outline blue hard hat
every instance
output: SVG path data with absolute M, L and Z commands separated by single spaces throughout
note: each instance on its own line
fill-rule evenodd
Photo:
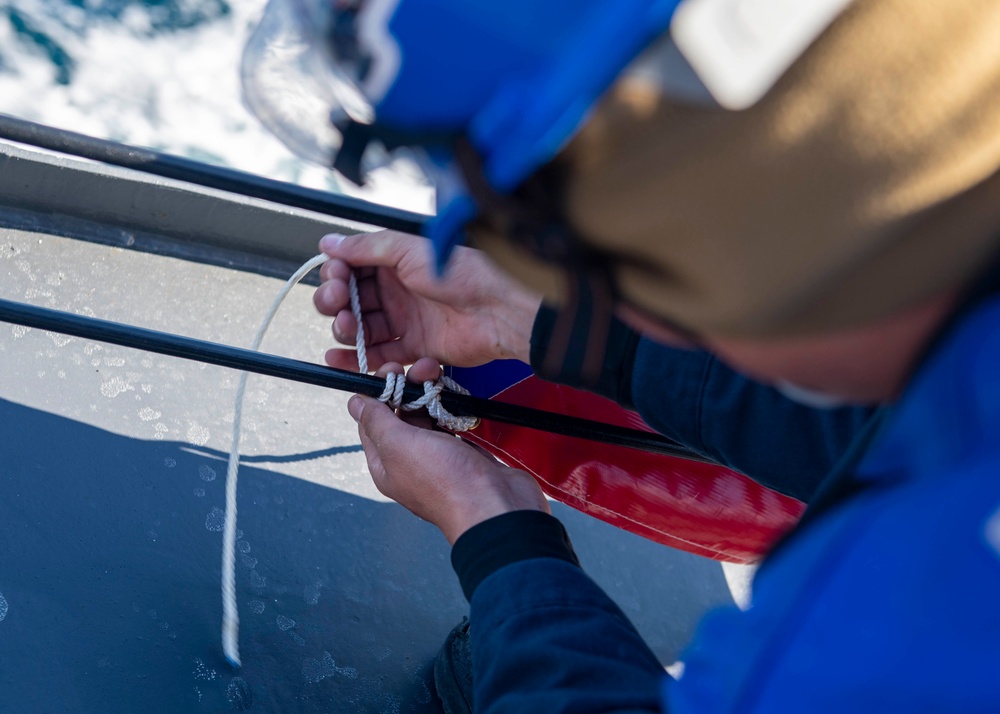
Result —
M 250 109 L 295 152 L 334 167 L 359 184 L 364 180 L 366 155 L 403 150 L 433 178 L 437 191 L 437 213 L 425 230 L 434 243 L 440 266 L 463 236 L 464 227 L 481 209 L 468 190 L 468 167 L 459 168 L 455 159 L 455 143 L 461 141 L 475 152 L 482 183 L 500 195 L 510 194 L 531 174 L 554 157 L 582 123 L 590 109 L 631 60 L 666 29 L 680 0 L 507 0 L 501 3 L 484 0 L 270 0 L 260 24 L 248 44 L 243 61 L 244 96 Z

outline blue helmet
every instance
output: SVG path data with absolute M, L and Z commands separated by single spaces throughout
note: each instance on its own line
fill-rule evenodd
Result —
M 441 267 L 462 236 L 464 227 L 482 208 L 470 194 L 469 185 L 475 182 L 500 195 L 508 195 L 559 151 L 583 121 L 590 109 L 631 60 L 666 29 L 680 0 L 511 0 L 501 3 L 478 0 L 271 0 L 244 54 L 243 75 L 246 102 L 254 113 L 297 153 L 333 166 L 357 183 L 364 181 L 366 161 L 381 151 L 407 150 L 436 181 L 437 213 L 425 230 L 433 240 Z M 469 176 L 470 162 L 456 162 L 456 145 L 473 151 L 477 176 Z

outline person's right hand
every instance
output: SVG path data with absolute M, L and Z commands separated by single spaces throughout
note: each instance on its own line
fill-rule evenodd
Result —
M 434 274 L 432 250 L 426 239 L 392 231 L 347 236 L 327 235 L 320 241 L 320 249 L 332 258 L 320 268 L 323 282 L 313 295 L 318 312 L 334 317 L 333 333 L 336 340 L 352 349 L 332 349 L 326 353 L 326 363 L 335 368 L 358 370 L 355 350 L 356 322 L 350 308 L 348 282 L 351 269 L 356 273 L 370 369 L 375 370 L 387 362 L 410 364 L 424 356 L 452 366 L 475 366 L 496 359 L 518 359 L 528 363 L 530 332 L 541 300 L 499 272 L 480 251 L 462 247 L 455 249 L 442 279 Z
M 372 398 L 355 395 L 348 401 L 348 412 L 358 424 L 359 436 L 374 483 L 380 492 L 402 505 L 419 517 L 437 526 L 452 545 L 471 527 L 496 516 L 514 511 L 533 510 L 552 513 L 548 503 L 536 480 L 526 471 L 507 467 L 481 449 L 433 426 L 433 420 L 424 412 L 394 414 L 392 409 Z M 440 378 L 441 368 L 433 359 L 420 359 L 412 366 L 406 376 L 408 382 L 416 384 Z M 388 362 L 375 373 L 382 378 L 390 371 L 402 375 L 403 366 Z

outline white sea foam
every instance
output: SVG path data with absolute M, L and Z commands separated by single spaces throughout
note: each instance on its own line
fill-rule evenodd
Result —
M 163 27 L 157 6 L 130 5 L 118 18 L 95 18 L 79 6 L 42 0 L 8 0 L 9 14 L 0 14 L 0 112 L 92 135 L 145 146 L 201 160 L 206 160 L 312 187 L 345 192 L 410 210 L 429 211 L 433 199 L 430 191 L 402 175 L 384 171 L 363 191 L 323 168 L 299 160 L 261 126 L 243 106 L 240 93 L 239 68 L 242 47 L 264 5 L 264 0 L 240 0 L 225 12 L 189 27 Z M 11 13 L 28 20 L 34 32 L 42 34 L 69 59 L 62 68 L 12 24 Z M 200 13 L 198 6 L 177 2 L 181 13 Z

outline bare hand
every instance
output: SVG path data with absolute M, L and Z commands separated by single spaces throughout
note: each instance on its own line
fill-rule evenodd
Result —
M 387 406 L 373 399 L 355 395 L 348 402 L 348 410 L 358 424 L 360 438 L 374 482 L 379 491 L 402 505 L 419 517 L 437 526 L 452 545 L 469 528 L 492 517 L 516 510 L 536 510 L 552 512 L 536 481 L 526 472 L 504 466 L 483 451 L 446 432 L 434 430 L 428 416 L 397 415 Z M 413 364 L 406 380 L 419 383 L 439 378 L 440 367 L 433 359 L 422 359 Z M 402 373 L 401 365 L 388 363 L 376 373 L 383 378 L 388 371 Z
M 466 247 L 454 250 L 446 275 L 439 279 L 434 274 L 431 248 L 425 238 L 390 231 L 344 237 L 325 236 L 319 247 L 332 258 L 321 268 L 322 285 L 315 291 L 314 302 L 320 313 L 334 317 L 333 334 L 339 343 L 354 346 L 357 328 L 349 303 L 348 282 L 351 268 L 356 272 L 370 367 L 375 369 L 388 362 L 409 364 L 425 355 L 454 366 L 475 366 L 495 359 L 514 358 L 528 363 L 530 332 L 541 300 L 500 273 L 480 252 Z M 328 352 L 325 359 L 331 367 L 357 370 L 357 359 L 353 350 L 335 349 Z

